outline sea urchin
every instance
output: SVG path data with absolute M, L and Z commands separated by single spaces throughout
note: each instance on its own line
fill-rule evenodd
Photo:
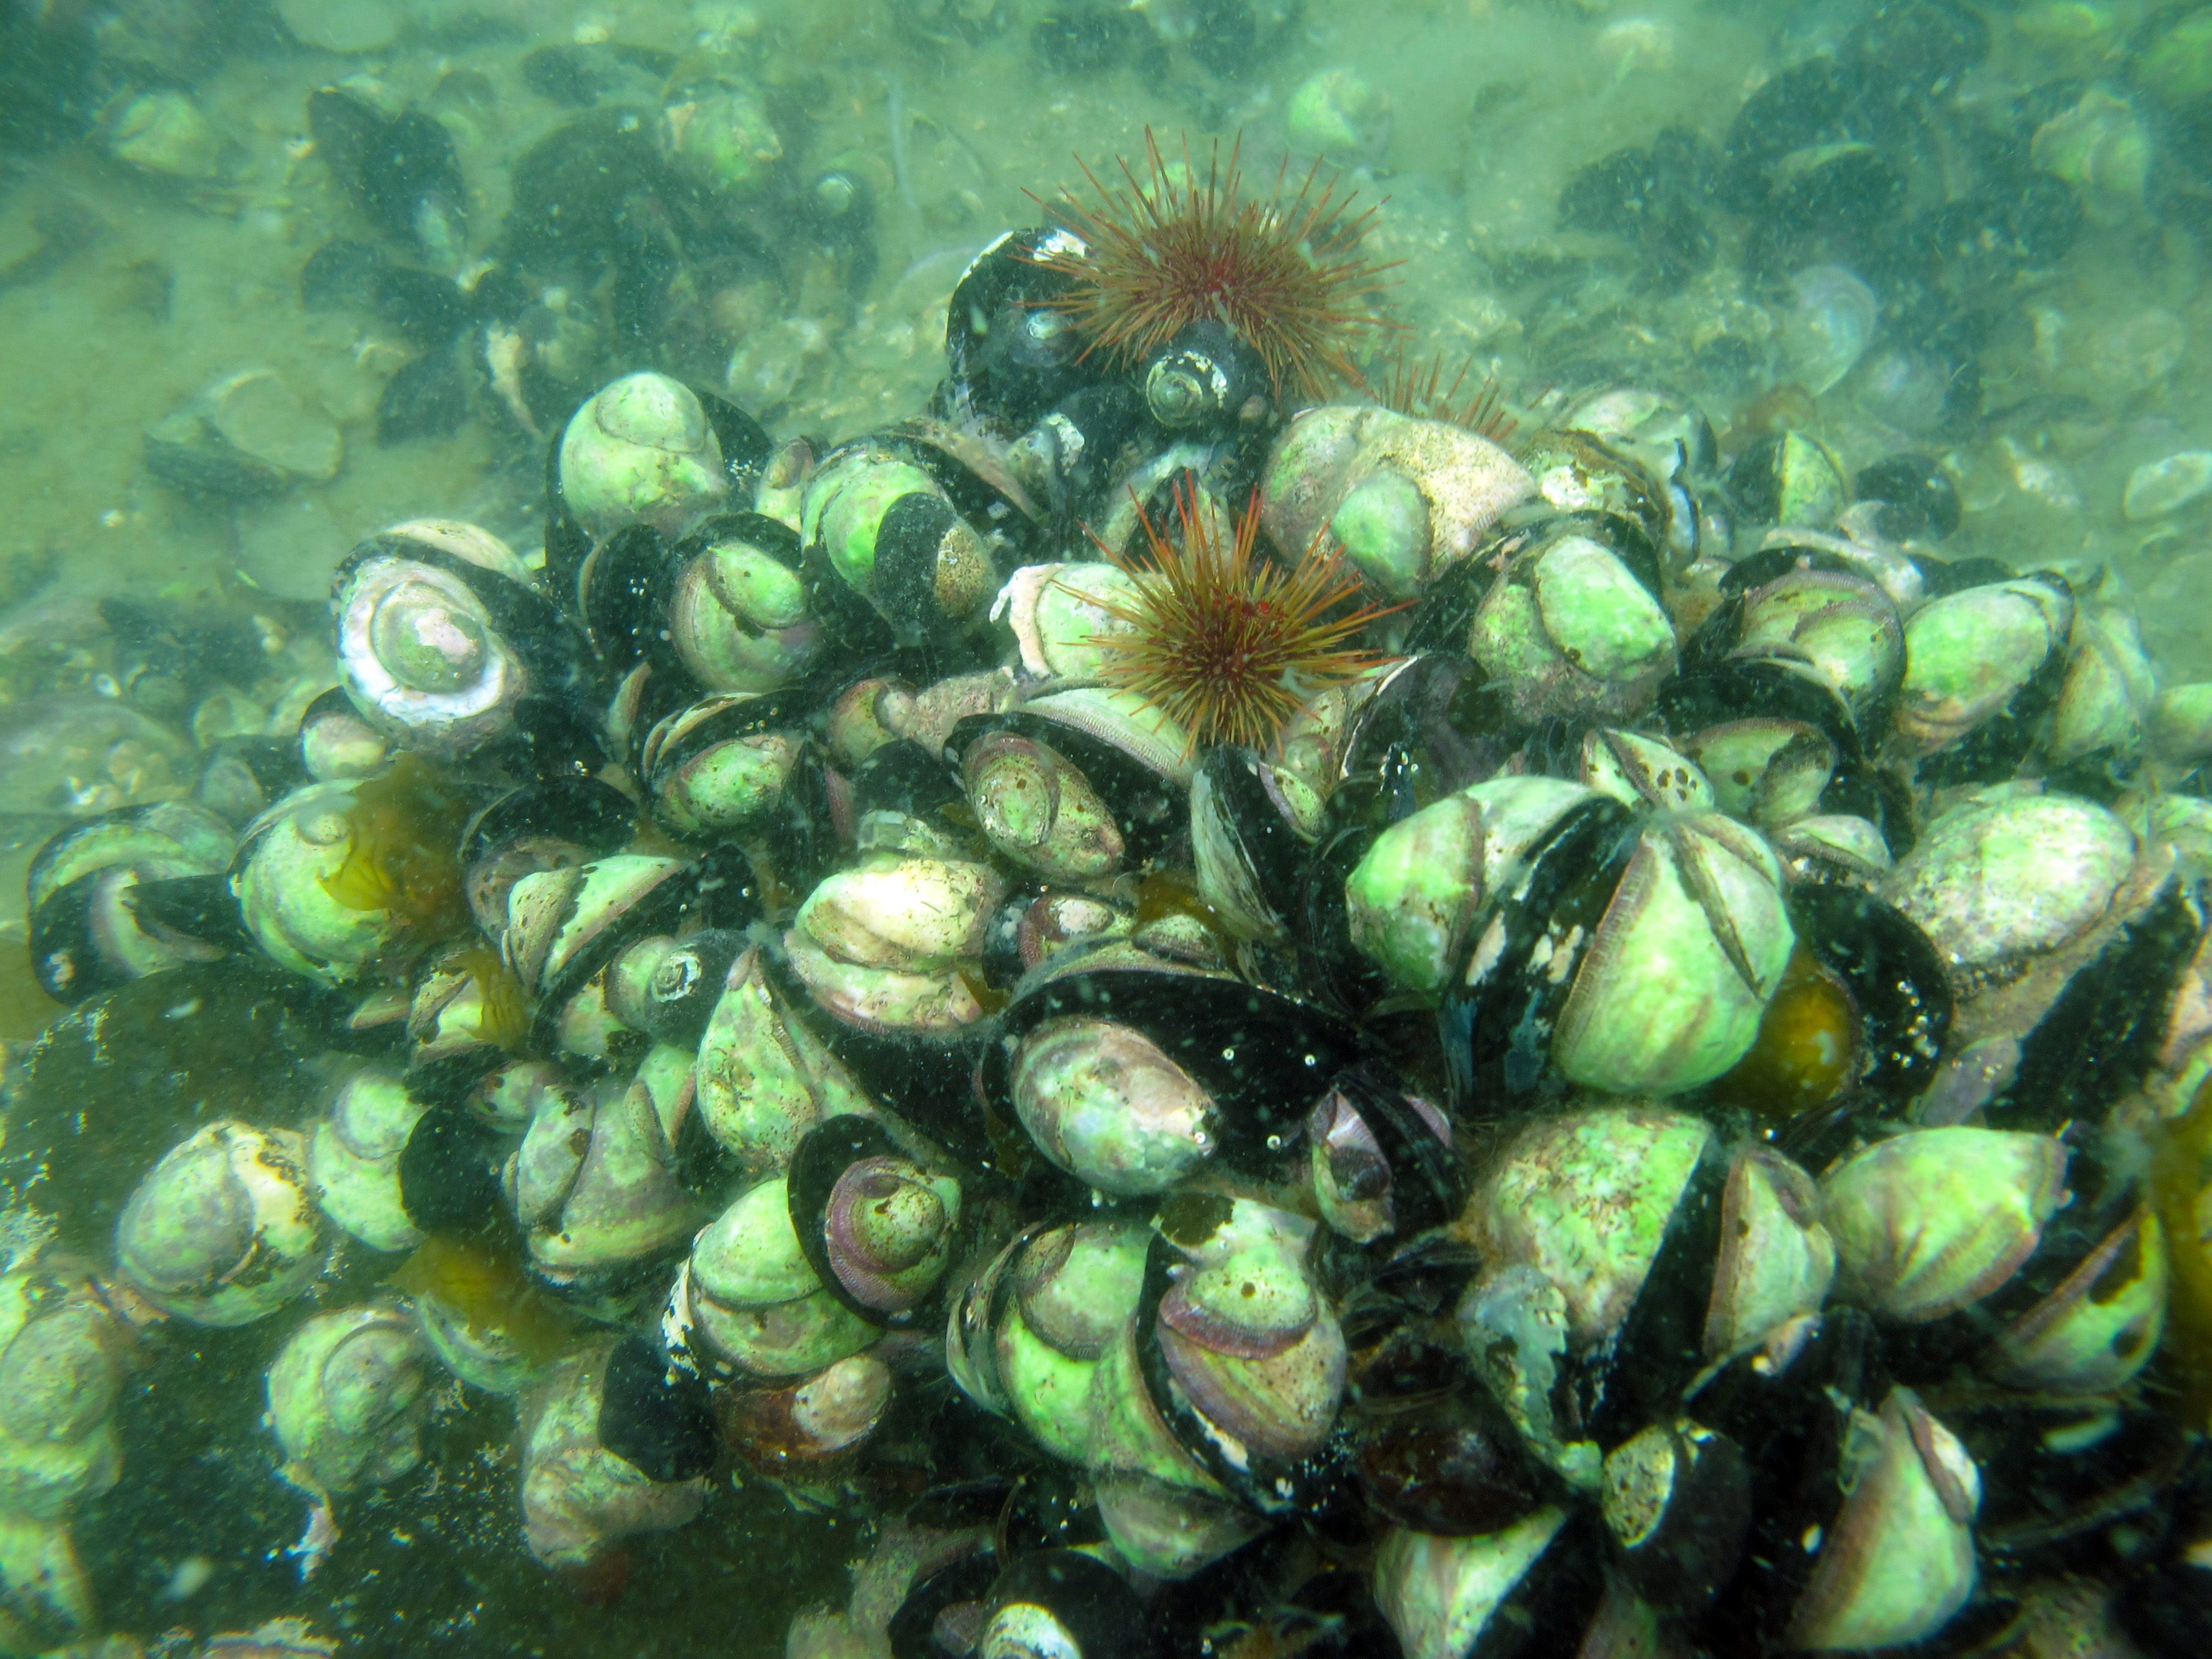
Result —
M 1139 597 L 1105 608 L 1125 628 L 1101 636 L 1106 680 L 1135 693 L 1179 722 L 1194 745 L 1224 741 L 1262 747 L 1271 743 L 1304 701 L 1327 687 L 1358 678 L 1383 659 L 1352 643 L 1368 623 L 1400 607 L 1350 608 L 1362 590 L 1323 532 L 1293 567 L 1255 556 L 1261 516 L 1257 493 L 1224 548 L 1212 514 L 1201 511 L 1188 486 L 1176 491 L 1176 536 L 1139 512 L 1147 555 L 1138 561 L 1109 553 L 1135 580 Z
M 1036 262 L 1072 279 L 1067 293 L 1041 303 L 1069 315 L 1091 343 L 1123 363 L 1139 362 L 1195 321 L 1217 318 L 1257 351 L 1279 396 L 1291 387 L 1311 398 L 1326 396 L 1331 377 L 1358 380 L 1349 348 L 1360 339 L 1393 326 L 1373 306 L 1390 265 L 1363 259 L 1358 247 L 1376 208 L 1357 210 L 1316 163 L 1286 200 L 1287 161 L 1268 199 L 1247 198 L 1241 189 L 1241 137 L 1224 167 L 1217 140 L 1202 183 L 1184 143 L 1182 182 L 1178 183 L 1147 128 L 1148 180 L 1120 161 L 1127 188 L 1110 187 L 1081 163 L 1099 201 L 1087 205 L 1068 192 L 1043 206 L 1086 245 L 1045 252 Z

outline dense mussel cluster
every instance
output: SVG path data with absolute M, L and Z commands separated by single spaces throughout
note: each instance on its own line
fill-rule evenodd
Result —
M 1202 322 L 1134 364 L 1090 351 L 1054 307 L 1069 230 L 1003 237 L 951 295 L 946 376 L 930 414 L 833 446 L 778 441 L 725 400 L 646 371 L 605 385 L 551 434 L 543 558 L 456 522 L 399 524 L 345 559 L 331 601 L 343 684 L 309 707 L 295 743 L 226 750 L 195 799 L 84 820 L 49 843 L 30 875 L 35 971 L 72 1002 L 162 971 L 309 988 L 331 1049 L 329 1098 L 310 1122 L 259 1123 L 252 1099 L 224 1101 L 121 1202 L 104 1267 L 23 1267 L 1 1279 L 0 1413 L 0 1565 L 24 1638 L 88 1618 L 67 1517 L 118 1478 L 108 1409 L 137 1328 L 262 1320 L 311 1292 L 337 1245 L 389 1256 L 386 1291 L 305 1319 L 268 1373 L 269 1420 L 291 1480 L 326 1504 L 412 1469 L 435 1370 L 517 1400 L 526 1540 L 549 1568 L 586 1575 L 634 1534 L 690 1522 L 730 1468 L 882 1522 L 871 1595 L 795 1626 L 792 1650 L 924 1656 L 1231 1651 L 1462 1656 L 2001 1650 L 2028 1627 L 2110 1616 L 2153 1658 L 2202 1650 L 2212 1498 L 2202 1450 L 2212 1355 L 2202 1163 L 2212 1130 L 2206 912 L 2212 697 L 2155 682 L 2130 617 L 2051 573 L 1941 556 L 1958 510 L 1933 464 L 1902 455 L 1849 479 L 1820 442 L 1784 432 L 1719 468 L 1705 417 L 1659 387 L 1555 386 L 1511 451 L 1465 427 L 1363 404 L 1290 409 L 1243 341 Z M 1304 702 L 1266 750 L 1198 740 L 1111 672 L 1149 541 L 1250 501 L 1279 557 L 1328 543 L 1391 611 L 1366 631 L 1385 662 Z M 925 1493 L 870 1479 L 872 1449 L 903 1409 L 962 1447 Z M 506 1249 L 526 1270 L 492 1291 L 469 1265 Z

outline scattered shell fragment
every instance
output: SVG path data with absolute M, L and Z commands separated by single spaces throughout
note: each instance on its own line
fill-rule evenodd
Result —
M 2170 514 L 2212 489 L 2212 451 L 2184 451 L 2135 468 L 2124 489 L 2122 507 L 2124 516 L 2130 521 L 2142 521 Z

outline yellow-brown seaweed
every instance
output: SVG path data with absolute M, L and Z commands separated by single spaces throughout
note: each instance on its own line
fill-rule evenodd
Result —
M 358 784 L 348 817 L 350 842 L 344 862 L 322 883 L 334 901 L 351 909 L 390 911 L 407 934 L 421 943 L 458 933 L 469 924 L 458 844 L 471 805 L 458 783 L 413 754 L 402 754 L 385 773 Z
M 480 939 L 459 948 L 447 960 L 453 968 L 473 981 L 478 999 L 477 1036 L 511 1053 L 522 1050 L 531 1030 L 530 1008 L 522 986 L 495 950 Z
M 458 1311 L 471 1327 L 481 1333 L 501 1333 L 531 1364 L 543 1364 L 560 1355 L 574 1333 L 569 1317 L 529 1276 L 519 1252 L 503 1240 L 471 1240 L 433 1235 L 391 1275 L 390 1283 L 410 1296 L 433 1295 Z
M 2212 1427 L 2212 1249 L 2207 1249 L 2199 1218 L 2199 1202 L 2205 1188 L 2203 1169 L 2208 1152 L 2212 1152 L 2212 1081 L 2199 1089 L 2188 1111 L 2156 1127 L 2148 1182 L 2151 1201 L 2167 1240 L 2171 1273 L 2162 1359 L 2168 1376 L 2179 1388 L 2185 1426 L 2197 1432 Z

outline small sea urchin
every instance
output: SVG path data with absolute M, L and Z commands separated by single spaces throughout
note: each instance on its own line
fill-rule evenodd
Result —
M 1126 629 L 1103 637 L 1104 677 L 1115 686 L 1134 692 L 1180 723 L 1194 745 L 1227 741 L 1261 748 L 1273 741 L 1304 702 L 1325 688 L 1356 678 L 1383 659 L 1352 643 L 1367 623 L 1398 607 L 1352 608 L 1362 589 L 1338 551 L 1324 549 L 1325 531 L 1291 567 L 1256 556 L 1261 514 L 1256 494 L 1227 544 L 1187 486 L 1176 491 L 1175 534 L 1139 511 L 1146 553 L 1138 560 L 1109 553 L 1135 579 L 1139 596 L 1105 608 Z
M 1267 199 L 1245 197 L 1242 186 L 1240 137 L 1224 167 L 1217 141 L 1202 182 L 1185 143 L 1180 182 L 1146 130 L 1147 179 L 1121 161 L 1127 188 L 1109 185 L 1082 164 L 1098 201 L 1086 205 L 1070 192 L 1042 205 L 1086 245 L 1047 252 L 1036 262 L 1072 279 L 1067 293 L 1042 303 L 1069 315 L 1091 343 L 1125 364 L 1140 361 L 1194 322 L 1213 317 L 1230 327 L 1261 356 L 1279 395 L 1291 388 L 1315 398 L 1326 395 L 1332 378 L 1358 379 L 1349 349 L 1358 341 L 1393 326 L 1374 307 L 1390 265 L 1364 259 L 1358 248 L 1377 209 L 1358 210 L 1316 163 L 1286 199 L 1287 161 Z

